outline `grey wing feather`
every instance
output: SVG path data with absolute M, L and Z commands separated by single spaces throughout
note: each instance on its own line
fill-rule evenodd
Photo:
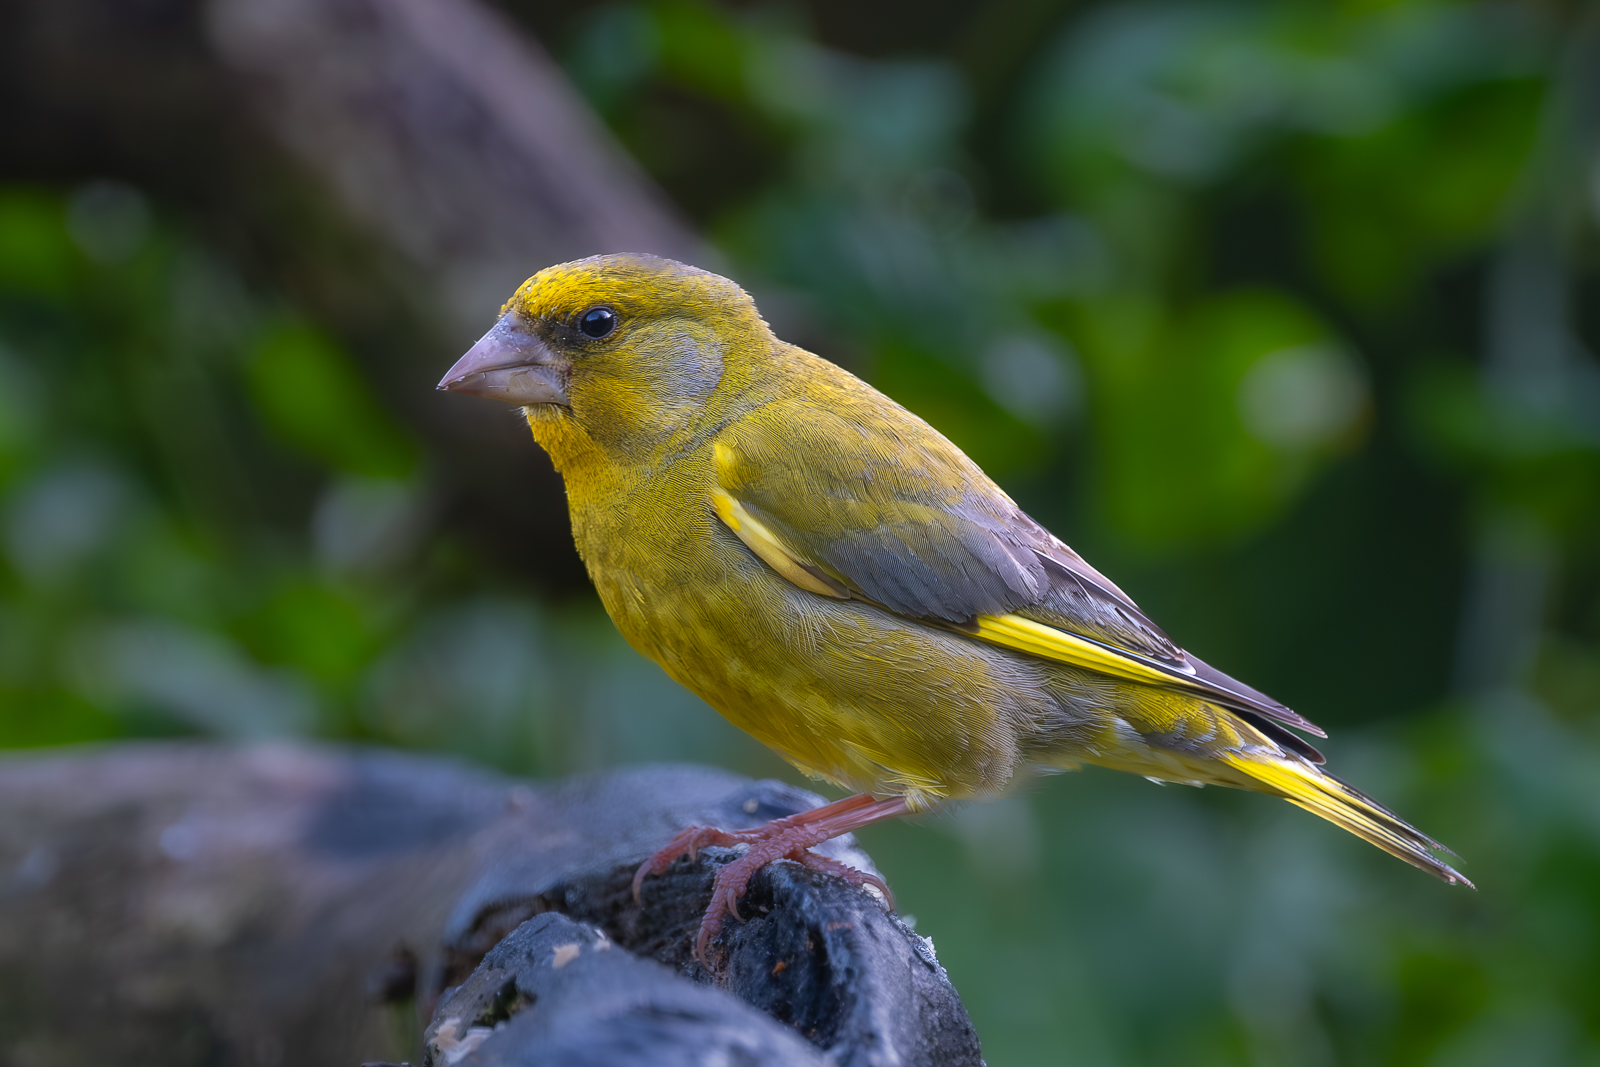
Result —
M 946 510 L 919 516 L 914 520 L 838 530 L 825 538 L 808 537 L 756 499 L 745 497 L 744 507 L 789 543 L 803 546 L 816 562 L 831 570 L 858 594 L 897 613 L 911 617 L 963 624 L 980 614 L 1002 614 L 1036 599 L 1049 585 L 1044 565 L 1025 547 L 1009 543 L 1004 536 Z

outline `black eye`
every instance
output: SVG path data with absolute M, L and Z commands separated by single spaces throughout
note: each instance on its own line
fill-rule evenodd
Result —
M 592 339 L 599 339 L 608 336 L 617 326 L 617 315 L 610 309 L 600 305 L 591 309 L 582 314 L 578 321 L 578 326 L 582 333 Z

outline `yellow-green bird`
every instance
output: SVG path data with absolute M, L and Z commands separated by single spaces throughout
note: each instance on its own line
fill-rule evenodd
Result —
M 871 822 L 960 800 L 995 798 L 1022 774 L 1092 763 L 1165 781 L 1229 786 L 1281 796 L 1452 884 L 1467 880 L 1432 853 L 1441 846 L 1322 768 L 1320 753 L 1286 727 L 1326 735 L 1290 709 L 1213 668 L 1178 647 L 1113 583 L 1030 517 L 966 455 L 927 423 L 846 371 L 775 337 L 744 290 L 725 278 L 677 262 L 643 255 L 609 255 L 548 267 L 525 282 L 504 306 L 499 322 L 448 372 L 438 388 L 522 404 L 529 427 L 565 481 L 575 542 L 607 611 L 629 643 L 730 720 L 810 775 L 857 793 L 846 800 L 744 832 L 688 829 L 639 870 L 640 879 L 704 844 L 749 843 L 745 856 L 722 868 L 696 949 L 700 954 L 758 867 L 784 856 L 864 882 L 878 882 L 808 851 L 812 845 Z

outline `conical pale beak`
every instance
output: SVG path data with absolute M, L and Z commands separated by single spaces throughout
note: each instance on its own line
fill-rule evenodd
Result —
M 436 389 L 488 397 L 523 406 L 551 403 L 565 405 L 569 403 L 565 387 L 568 364 L 526 328 L 514 312 L 508 312 L 447 372 Z

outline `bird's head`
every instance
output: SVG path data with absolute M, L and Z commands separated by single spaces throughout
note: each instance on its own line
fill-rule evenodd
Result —
M 503 306 L 501 318 L 446 374 L 438 389 L 486 396 L 524 406 L 537 435 L 541 424 L 575 426 L 601 447 L 629 449 L 654 446 L 693 426 L 714 392 L 742 385 L 752 359 L 773 342 L 749 295 L 728 279 L 674 261 L 641 254 L 599 256 L 549 267 L 527 280 Z

